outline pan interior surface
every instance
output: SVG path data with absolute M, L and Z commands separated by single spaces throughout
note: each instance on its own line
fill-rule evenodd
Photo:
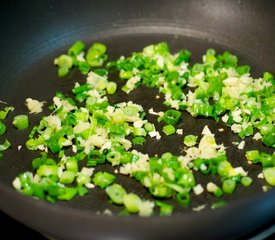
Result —
M 42 115 L 51 113 L 46 108 L 52 104 L 52 99 L 56 92 L 62 92 L 70 96 L 75 82 L 84 83 L 86 79 L 74 69 L 67 77 L 57 78 L 57 70 L 53 65 L 53 60 L 68 49 L 68 44 L 63 45 L 59 43 L 60 47 L 52 46 L 52 50 L 43 46 L 38 50 L 34 49 L 26 59 L 25 66 L 21 67 L 19 61 L 12 72 L 6 74 L 10 80 L 8 87 L 0 89 L 1 99 L 17 109 L 8 116 L 8 133 L 4 136 L 11 141 L 13 147 L 4 153 L 4 158 L 0 163 L 0 181 L 11 188 L 13 179 L 21 172 L 31 170 L 31 161 L 40 153 L 28 151 L 24 146 L 31 128 L 38 123 Z M 92 35 L 82 32 L 78 38 L 85 41 L 88 45 L 96 41 L 106 44 L 108 49 L 109 60 L 114 60 L 121 56 L 130 56 L 131 52 L 141 51 L 147 45 L 164 41 L 168 43 L 172 52 L 176 52 L 183 48 L 192 52 L 192 63 L 201 61 L 202 56 L 208 48 L 214 48 L 219 54 L 228 50 L 239 57 L 239 64 L 247 64 L 252 67 L 252 77 L 260 77 L 264 70 L 254 58 L 250 58 L 249 54 L 241 49 L 234 49 L 216 42 L 203 33 L 193 36 L 187 31 L 170 28 L 168 32 L 145 30 L 140 31 L 136 29 L 132 31 L 128 29 L 119 29 Z M 239 137 L 232 133 L 230 129 L 220 121 L 218 123 L 211 119 L 199 118 L 195 119 L 185 111 L 179 126 L 183 129 L 184 135 L 177 135 L 170 137 L 162 136 L 161 140 L 148 139 L 145 145 L 136 149 L 151 156 L 169 151 L 176 155 L 183 154 L 183 136 L 189 134 L 199 135 L 206 124 L 214 134 L 218 144 L 223 143 L 226 147 L 228 160 L 235 166 L 241 166 L 249 171 L 249 175 L 255 180 L 253 186 L 247 188 L 239 186 L 234 194 L 222 198 L 230 204 L 262 193 L 262 187 L 265 183 L 263 179 L 257 179 L 258 175 L 261 171 L 261 167 L 248 165 L 245 155 L 245 150 L 257 149 L 271 153 L 271 149 L 264 147 L 260 141 L 254 141 L 250 138 L 246 138 L 246 145 L 244 150 L 239 150 L 232 142 L 241 141 Z M 163 104 L 163 98 L 157 99 L 158 90 L 141 87 L 127 95 L 120 90 L 113 96 L 108 97 L 111 103 L 117 103 L 131 100 L 142 105 L 147 113 L 148 119 L 156 124 L 158 131 L 161 132 L 163 124 L 158 124 L 155 118 L 148 114 L 148 110 L 153 107 L 155 111 L 164 111 L 168 109 Z M 123 208 L 115 205 L 109 204 L 107 196 L 103 190 L 95 188 L 91 190 L 86 197 L 77 197 L 68 203 L 59 201 L 57 205 L 63 208 L 72 210 L 77 209 L 85 210 L 94 214 L 109 209 L 115 214 L 119 213 Z M 11 126 L 11 120 L 15 115 L 24 113 L 28 110 L 24 104 L 27 97 L 46 102 L 43 113 L 29 116 L 31 125 L 28 130 L 18 131 Z M 205 191 L 199 196 L 191 195 L 191 205 L 187 208 L 179 207 L 175 200 L 169 200 L 168 202 L 175 205 L 175 215 L 183 215 L 199 205 L 206 204 L 208 210 L 217 199 L 211 196 Z M 152 198 L 146 189 L 133 179 L 122 175 L 118 175 L 118 183 L 122 184 L 127 191 L 139 194 L 142 198 L 152 200 Z M 209 181 L 220 181 L 212 176 L 203 176 L 199 173 L 195 175 L 197 183 L 201 183 L 204 188 Z M 118 79 L 118 74 L 114 72 L 110 74 L 110 79 L 117 82 L 119 87 L 123 86 L 123 81 Z M 104 170 L 113 173 L 115 169 L 107 164 L 96 168 L 100 170 Z M 71 35 L 65 41 L 73 43 L 77 36 Z M 21 150 L 16 149 L 19 144 L 23 146 Z M 219 132 L 218 128 L 224 128 L 224 132 Z
M 57 70 L 53 65 L 53 60 L 62 53 L 70 46 L 65 46 L 62 48 L 39 57 L 38 61 L 34 62 L 16 75 L 16 79 L 10 87 L 0 92 L 2 100 L 15 107 L 15 114 L 23 113 L 28 110 L 24 105 L 25 99 L 29 97 L 42 101 L 46 101 L 45 111 L 42 114 L 30 116 L 31 127 L 37 124 L 42 115 L 48 112 L 46 108 L 52 103 L 52 99 L 56 92 L 62 92 L 68 95 L 72 95 L 70 91 L 76 82 L 84 83 L 86 79 L 75 70 L 69 76 L 62 78 L 57 78 Z M 95 41 L 107 44 L 109 59 L 116 59 L 122 55 L 126 57 L 130 56 L 131 52 L 141 51 L 142 48 L 150 44 L 165 41 L 169 44 L 172 52 L 176 52 L 183 48 L 192 51 L 192 62 L 200 62 L 202 56 L 208 48 L 212 48 L 216 49 L 218 53 L 228 50 L 239 56 L 240 64 L 248 64 L 252 66 L 253 71 L 252 75 L 257 76 L 264 71 L 249 58 L 241 56 L 238 51 L 231 49 L 227 46 L 223 46 L 208 39 L 202 39 L 189 36 L 169 33 L 170 34 L 146 33 L 129 33 L 127 29 L 126 34 L 123 31 L 118 35 L 115 31 L 112 37 L 108 32 L 105 37 L 101 32 L 101 38 L 97 38 L 96 33 L 94 39 L 88 39 L 87 43 L 90 44 Z M 211 119 L 199 118 L 195 119 L 185 112 L 179 127 L 183 129 L 184 135 L 191 134 L 200 135 L 205 125 L 209 126 L 210 130 L 214 132 L 218 143 L 224 143 L 227 148 L 228 159 L 236 166 L 240 165 L 249 170 L 251 175 L 255 178 L 260 171 L 260 167 L 248 166 L 245 156 L 245 150 L 238 150 L 236 146 L 232 146 L 232 142 L 241 140 L 236 136 L 221 121 L 217 123 Z M 14 147 L 9 151 L 6 152 L 4 160 L 0 162 L 0 170 L 6 174 L 0 174 L 0 179 L 9 186 L 18 173 L 31 169 L 31 160 L 39 154 L 38 152 L 30 152 L 25 149 L 24 144 L 27 138 L 29 130 L 22 131 L 18 131 L 9 126 L 7 138 L 11 140 Z M 147 115 L 150 121 L 154 121 L 160 133 L 163 125 L 157 124 L 156 119 L 148 114 L 148 110 L 153 107 L 157 111 L 164 111 L 168 108 L 163 105 L 163 98 L 157 100 L 156 96 L 159 92 L 155 89 L 151 89 L 144 87 L 140 87 L 127 95 L 120 90 L 113 96 L 109 96 L 110 102 L 115 103 L 127 101 L 131 100 L 143 106 L 147 112 Z M 177 135 L 170 137 L 163 136 L 161 140 L 148 139 L 145 145 L 136 149 L 153 156 L 156 154 L 161 154 L 168 151 L 178 155 L 182 154 L 184 148 L 182 141 L 183 136 Z M 87 197 L 78 198 L 67 204 L 71 207 L 84 208 L 95 212 L 110 208 L 116 212 L 121 208 L 109 205 L 106 197 L 104 191 L 94 189 Z M 226 200 L 239 199 L 262 191 L 261 187 L 264 182 L 256 179 L 255 184 L 252 188 L 239 187 L 235 195 L 226 197 Z M 145 198 L 150 198 L 149 193 L 134 180 L 124 176 L 120 176 L 119 181 L 130 191 L 138 192 Z M 197 197 L 193 196 L 191 203 L 191 208 L 203 203 L 209 203 L 214 200 L 206 192 L 203 196 Z M 269 149 L 262 146 L 262 144 L 247 138 L 246 150 L 255 148 L 269 151 Z M 211 181 L 213 177 L 197 175 L 198 182 L 203 182 L 204 187 L 207 182 Z M 111 73 L 110 79 L 116 81 L 120 87 L 123 85 L 123 80 L 118 80 L 117 73 Z M 113 168 L 108 164 L 105 166 L 100 166 L 99 169 L 106 169 L 113 172 Z M 24 146 L 20 151 L 16 150 L 18 145 Z M 187 210 L 183 208 L 178 208 L 179 213 Z M 220 128 L 225 128 L 223 133 L 216 130 Z M 11 113 L 10 118 L 14 117 Z

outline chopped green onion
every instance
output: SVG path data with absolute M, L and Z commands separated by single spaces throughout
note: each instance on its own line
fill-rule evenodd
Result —
M 6 128 L 5 124 L 1 122 L 1 119 L 0 121 L 0 136 L 4 135 L 6 132 Z
M 167 125 L 163 127 L 163 132 L 167 135 L 169 136 L 170 135 L 174 134 L 176 131 L 175 127 L 172 125 Z
M 236 69 L 236 71 L 239 75 L 243 76 L 241 75 L 248 74 L 249 73 L 251 69 L 250 66 L 246 65 L 242 66 L 238 66 Z
M 155 128 L 154 124 L 147 122 L 144 124 L 144 129 L 148 132 L 154 131 L 155 129 Z
M 60 190 L 59 190 L 57 198 L 60 200 L 64 200 L 69 201 L 78 193 L 78 190 L 76 188 L 62 187 L 64 188 L 60 188 Z
M 107 85 L 106 89 L 108 94 L 114 94 L 116 92 L 117 88 L 117 84 L 114 82 L 109 82 Z
M 164 113 L 163 120 L 166 124 L 174 125 L 178 123 L 180 119 L 181 115 L 181 112 L 174 110 L 168 110 Z
M 126 208 L 128 212 L 133 213 L 138 213 L 141 205 L 142 203 L 142 202 L 138 195 L 131 193 L 124 195 L 123 200 L 124 205 Z
M 220 197 L 223 195 L 223 192 L 221 188 L 217 186 L 214 191 L 213 193 L 215 195 L 213 196 Z
M 216 202 L 211 205 L 211 208 L 214 209 L 226 206 L 228 204 L 224 201 L 223 200 Z
M 66 169 L 71 172 L 76 173 L 78 172 L 78 164 L 76 158 L 72 157 L 68 159 L 67 158 L 66 165 Z
M 218 163 L 218 167 L 217 170 L 218 174 L 222 177 L 227 177 L 229 176 L 231 171 L 233 171 L 233 168 L 231 164 L 229 163 L 231 162 L 226 161 L 222 161 Z
M 86 56 L 86 59 L 89 65 L 93 67 L 97 67 L 102 66 L 104 61 L 107 59 L 107 55 L 105 53 L 107 49 L 105 45 L 101 43 L 94 43 L 89 49 Z
M 246 158 L 250 161 L 254 163 L 258 162 L 258 161 L 260 157 L 259 151 L 257 150 L 250 150 L 252 151 L 247 151 L 246 154 Z
M 243 186 L 247 187 L 251 185 L 253 181 L 252 178 L 245 176 L 241 178 L 241 182 Z
M 85 44 L 81 41 L 77 41 L 69 48 L 68 53 L 71 56 L 76 56 L 85 49 Z
M 42 165 L 38 168 L 37 173 L 40 177 L 44 176 L 47 177 L 51 175 L 57 176 L 58 174 L 58 167 L 55 165 Z
M 190 197 L 189 193 L 185 192 L 181 192 L 183 193 L 178 193 L 176 196 L 177 202 L 178 200 L 179 204 L 185 207 L 187 207 L 189 205 L 190 201 Z
M 14 127 L 15 127 L 20 130 L 25 129 L 29 127 L 29 120 L 27 115 L 17 115 L 19 116 L 15 116 L 12 123 Z
M 88 194 L 88 189 L 85 187 L 81 185 L 79 186 L 78 186 L 77 190 L 78 188 L 78 194 L 81 196 L 86 196 L 84 195 Z
M 188 135 L 184 137 L 184 141 L 183 141 L 186 146 L 191 147 L 197 144 L 196 143 L 196 142 L 198 138 L 198 136 L 193 135 L 189 134 L 191 135 Z
M 100 187 L 101 188 L 105 188 L 112 184 L 116 179 L 116 177 L 115 176 L 111 174 L 106 172 L 101 172 L 101 171 L 97 173 L 96 173 L 93 179 L 93 181 L 95 184 L 95 185 Z
M 3 144 L 0 144 L 0 152 L 2 152 L 6 150 L 11 147 L 11 143 L 7 140 L 5 140 Z
M 120 164 L 121 153 L 117 151 L 112 151 L 108 153 L 106 157 L 107 160 L 111 163 L 112 163 L 112 166 L 115 166 Z
M 62 55 L 57 58 L 57 62 L 56 62 L 59 67 L 59 68 L 66 69 L 70 69 L 73 65 L 73 61 L 72 57 L 71 57 L 67 55 Z
M 211 117 L 217 121 L 221 118 L 241 139 L 256 133 L 255 138 L 260 139 L 268 147 L 275 147 L 274 106 L 274 75 L 265 72 L 263 78 L 253 79 L 250 75 L 250 66 L 238 66 L 238 57 L 228 52 L 217 54 L 213 48 L 207 50 L 201 63 L 189 64 L 191 53 L 187 50 L 181 50 L 177 53 L 172 54 L 167 43 L 163 42 L 147 46 L 140 52 L 132 53 L 129 58 L 122 57 L 116 61 L 107 63 L 106 68 L 90 69 L 102 66 L 108 57 L 106 53 L 107 49 L 104 44 L 94 43 L 85 54 L 85 44 L 79 40 L 69 48 L 68 53 L 60 56 L 55 60 L 59 76 L 66 76 L 73 67 L 88 75 L 86 83 L 76 83 L 72 89 L 73 99 L 62 93 L 57 93 L 50 108 L 52 113 L 42 119 L 38 125 L 33 128 L 26 143 L 28 150 L 39 150 L 43 152 L 40 157 L 33 159 L 32 164 L 34 173 L 26 172 L 18 176 L 13 183 L 15 188 L 24 194 L 46 200 L 53 203 L 59 200 L 70 200 L 77 195 L 84 196 L 88 192 L 87 188 L 93 188 L 91 181 L 97 186 L 105 189 L 110 200 L 115 204 L 124 205 L 127 213 L 136 213 L 140 216 L 147 217 L 153 214 L 154 202 L 143 200 L 134 193 L 128 194 L 119 184 L 113 184 L 117 177 L 107 172 L 97 172 L 92 180 L 93 168 L 83 168 L 79 172 L 79 167 L 85 165 L 95 167 L 108 161 L 114 166 L 120 166 L 119 172 L 134 178 L 142 184 L 156 198 L 176 198 L 179 204 L 185 207 L 190 204 L 190 194 L 198 190 L 193 170 L 205 174 L 219 175 L 222 181 L 222 188 L 211 182 L 207 185 L 207 190 L 217 197 L 221 197 L 223 193 L 232 194 L 240 182 L 243 186 L 250 186 L 253 180 L 240 168 L 233 168 L 227 157 L 224 147 L 216 143 L 214 135 L 204 130 L 203 137 L 196 147 L 198 136 L 186 135 L 184 140 L 186 155 L 176 156 L 169 152 L 152 157 L 131 148 L 136 144 L 142 144 L 150 137 L 160 138 L 155 126 L 146 119 L 146 114 L 141 106 L 130 101 L 115 104 L 107 99 L 107 94 L 114 94 L 117 90 L 117 84 L 108 80 L 108 72 L 112 67 L 119 71 L 119 77 L 126 80 L 122 90 L 128 93 L 141 85 L 157 89 L 160 93 L 155 98 L 165 99 L 164 105 L 173 108 L 159 113 L 149 112 L 158 116 L 158 122 L 164 121 L 163 131 L 167 136 L 176 133 L 175 125 L 179 123 L 183 110 L 188 112 L 193 116 Z M 262 164 L 264 177 L 270 185 L 274 186 L 274 175 L 275 159 L 273 155 L 255 150 L 245 153 L 249 162 Z M 160 215 L 171 215 L 173 211 L 172 205 L 156 201 L 156 205 L 160 207 Z M 5 108 L 0 114 L 0 120 L 6 119 L 9 110 Z M 0 136 L 6 133 L 6 126 L 0 121 Z M 10 146 L 3 144 L 0 148 L 0 159 L 3 150 Z M 55 156 L 58 160 L 48 157 L 48 150 Z M 23 129 L 22 122 L 16 123 L 15 119 L 13 123 Z M 221 202 L 212 205 L 216 207 L 225 203 Z
M 6 119 L 7 116 L 10 111 L 14 111 L 14 107 L 5 107 L 3 111 L 2 109 L 0 112 L 0 120 L 2 120 Z
M 139 136 L 137 137 L 136 137 L 132 139 L 132 143 L 135 145 L 143 145 L 145 141 L 146 141 L 144 137 Z
M 73 183 L 75 177 L 75 173 L 71 171 L 64 171 L 61 176 L 60 179 L 60 183 L 66 184 L 70 184 Z
M 227 179 L 223 181 L 223 183 L 222 188 L 224 192 L 228 194 L 232 194 L 234 191 L 236 187 L 236 183 L 235 181 L 230 179 Z
M 160 206 L 160 215 L 163 216 L 171 216 L 173 212 L 173 208 L 175 208 L 171 205 L 160 201 L 155 201 L 156 204 L 159 208 Z
M 275 167 L 267 167 L 269 168 L 265 168 L 263 171 L 263 173 L 264 177 L 268 184 L 272 185 L 270 186 L 275 186 Z
M 112 184 L 106 188 L 106 192 L 109 197 L 115 204 L 119 204 L 120 205 L 124 203 L 124 197 L 127 193 L 123 187 L 121 185 L 117 184 Z

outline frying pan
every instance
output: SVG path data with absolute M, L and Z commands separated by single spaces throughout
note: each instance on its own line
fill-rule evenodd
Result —
M 18 152 L 17 145 L 24 145 L 28 135 L 28 131 L 17 131 L 12 128 L 11 123 L 13 115 L 26 112 L 24 101 L 28 96 L 46 102 L 48 107 L 51 103 L 51 99 L 57 91 L 68 93 L 75 81 L 81 82 L 86 80 L 75 71 L 62 80 L 57 78 L 56 70 L 52 64 L 53 59 L 65 51 L 75 41 L 80 39 L 89 44 L 95 41 L 101 41 L 108 46 L 110 59 L 115 59 L 121 55 L 127 56 L 133 51 L 139 51 L 146 45 L 166 40 L 171 47 L 171 51 L 177 51 L 181 48 L 189 49 L 193 54 L 193 62 L 198 61 L 205 50 L 211 47 L 220 52 L 228 50 L 239 56 L 240 63 L 252 65 L 252 74 L 255 78 L 265 71 L 274 72 L 275 52 L 275 14 L 275 1 L 194 1 L 190 0 L 182 1 L 171 0 L 167 1 L 147 0 L 131 1 L 124 0 L 112 1 L 48 1 L 6 1 L 1 5 L 0 28 L 1 35 L 0 40 L 1 53 L 0 64 L 0 98 L 16 108 L 15 112 L 9 115 L 7 122 L 9 131 L 5 137 L 11 140 L 13 148 L 5 152 L 5 157 L 0 163 L 0 206 L 1 210 L 28 226 L 56 239 L 184 239 L 228 239 L 237 238 L 275 219 L 275 193 L 274 189 L 266 193 L 262 191 L 263 180 L 258 180 L 249 188 L 239 187 L 235 194 L 224 198 L 229 205 L 212 211 L 209 206 L 215 200 L 205 192 L 200 199 L 192 196 L 192 202 L 189 208 L 177 208 L 173 217 L 160 217 L 140 218 L 136 216 L 120 217 L 116 215 L 121 209 L 116 206 L 110 206 L 103 191 L 95 189 L 86 197 L 78 198 L 69 203 L 58 203 L 54 205 L 23 196 L 12 189 L 11 182 L 18 173 L 31 169 L 31 161 L 38 153 L 29 152 L 24 147 Z M 199 134 L 205 124 L 215 133 L 218 142 L 229 146 L 227 150 L 229 160 L 236 166 L 248 167 L 244 157 L 244 152 L 237 149 L 230 142 L 240 140 L 221 123 L 217 123 L 209 119 L 192 119 L 187 113 L 183 113 L 183 120 L 180 124 L 186 134 Z M 153 106 L 157 111 L 166 109 L 155 97 L 157 91 L 141 87 L 128 96 L 119 91 L 117 95 L 109 100 L 113 102 L 126 101 L 130 99 L 143 105 L 146 110 Z M 177 137 L 172 139 L 164 137 L 160 143 L 149 139 L 146 145 L 139 150 L 152 154 L 169 151 L 179 155 L 182 138 Z M 129 191 L 135 192 L 144 198 L 150 199 L 148 192 L 133 180 L 120 175 L 118 180 Z M 257 148 L 271 153 L 272 150 L 247 138 L 245 150 Z M 206 210 L 195 214 L 191 209 L 204 203 L 208 204 Z M 249 167 L 251 176 L 255 179 L 260 171 L 260 166 Z M 114 212 L 114 216 L 105 216 L 97 213 L 109 208 Z M 30 117 L 31 127 L 38 123 L 41 114 Z M 204 185 L 211 179 L 196 175 L 197 179 Z M 112 168 L 106 164 L 102 169 L 112 172 Z M 215 130 L 221 127 L 226 128 L 222 134 Z

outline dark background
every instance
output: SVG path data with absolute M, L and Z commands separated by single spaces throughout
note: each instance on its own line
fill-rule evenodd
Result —
M 1 235 L 4 236 L 9 236 L 9 239 L 15 239 L 19 236 L 23 239 L 25 238 L 29 240 L 35 239 L 36 240 L 44 240 L 48 239 L 46 238 L 42 235 L 18 222 L 15 220 L 11 218 L 1 211 L 0 212 L 0 217 L 1 231 Z M 12 232 L 11 230 L 12 228 Z

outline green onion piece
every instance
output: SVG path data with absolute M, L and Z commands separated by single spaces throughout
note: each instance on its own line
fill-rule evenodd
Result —
M 86 61 L 84 62 L 78 62 L 78 68 L 82 74 L 86 75 L 87 74 L 90 72 L 90 66 Z
M 239 66 L 236 68 L 236 72 L 241 76 L 245 74 L 248 74 L 249 73 L 251 69 L 250 66 L 246 65 L 242 65 L 244 66 Z
M 234 180 L 230 179 L 227 179 L 223 181 L 223 183 L 222 188 L 224 192 L 228 194 L 232 194 L 234 191 L 236 187 L 236 182 Z
M 93 181 L 95 184 L 95 185 L 100 187 L 101 188 L 105 188 L 110 185 L 116 180 L 116 176 L 115 176 L 111 174 L 106 172 L 101 172 L 101 171 L 97 173 L 96 173 L 93 179 Z
M 177 183 L 186 188 L 190 188 L 194 187 L 196 183 L 195 180 L 193 173 L 191 171 L 187 171 L 182 174 L 181 175 L 178 180 Z
M 45 142 L 45 141 L 44 139 L 40 137 L 41 138 L 35 139 L 29 139 L 26 143 L 26 147 L 30 150 L 37 150 L 37 147 Z
M 275 167 L 271 167 L 263 169 L 263 174 L 265 179 L 267 183 L 273 186 L 275 186 Z
M 67 158 L 66 165 L 66 169 L 71 172 L 77 173 L 78 171 L 78 164 L 76 158 L 72 157 L 68 159 Z
M 88 194 L 88 189 L 85 187 L 81 185 L 79 186 L 78 186 L 77 190 L 78 188 L 78 194 L 81 196 L 86 196 L 84 195 Z
M 264 152 L 261 152 L 260 155 L 260 160 L 263 168 L 271 167 L 275 166 L 275 155 L 273 155 L 273 156 Z
M 181 115 L 181 112 L 174 110 L 168 110 L 164 113 L 163 120 L 166 124 L 174 125 L 178 123 L 180 119 Z
M 259 162 L 260 156 L 259 151 L 257 150 L 252 150 L 250 151 L 246 151 L 246 156 L 247 160 L 251 161 L 251 162 L 255 163 Z
M 127 107 L 123 108 L 124 115 L 125 114 L 128 116 L 134 116 L 138 114 L 139 110 L 137 107 L 133 106 L 125 106 Z
M 37 159 L 33 159 L 32 164 L 33 169 L 35 170 L 39 168 L 40 166 L 44 164 L 44 159 L 42 158 L 35 158 Z
M 172 215 L 174 206 L 160 201 L 155 201 L 155 203 L 159 208 L 160 206 L 160 215 L 163 216 L 170 216 Z
M 60 183 L 66 184 L 70 184 L 74 181 L 75 175 L 75 173 L 71 171 L 64 171 L 61 176 L 60 179 Z
M 222 61 L 224 62 L 226 66 L 230 67 L 234 67 L 236 66 L 238 62 L 238 58 L 234 55 L 233 56 L 230 52 L 226 51 L 225 51 L 222 57 Z
M 57 153 L 61 150 L 61 146 L 59 145 L 58 138 L 55 136 L 51 137 L 48 141 L 47 139 L 46 143 L 51 152 L 55 154 L 56 153 Z
M 213 196 L 220 197 L 224 194 L 223 193 L 222 189 L 218 186 L 217 185 L 213 193 L 215 195 Z
M 127 193 L 126 191 L 121 185 L 117 184 L 112 184 L 106 188 L 106 192 L 109 197 L 115 204 L 119 204 L 120 205 L 124 203 L 124 197 Z
M 184 137 L 184 141 L 183 141 L 186 146 L 191 147 L 197 144 L 196 143 L 196 142 L 198 138 L 198 136 L 193 135 L 189 134 L 191 135 L 188 135 Z
M 59 67 L 59 68 L 66 69 L 70 69 L 73 65 L 73 61 L 72 57 L 62 54 L 64 55 L 59 56 L 56 61 L 56 62 Z
M 87 166 L 93 167 L 91 166 L 97 166 L 99 164 L 103 164 L 105 163 L 105 159 L 106 159 L 105 153 L 101 154 L 100 152 L 96 150 L 92 150 L 92 152 L 91 150 L 87 157 Z
M 3 124 L 1 120 L 0 122 L 0 136 L 4 135 L 6 132 L 6 127 L 4 123 Z
M 85 44 L 81 41 L 79 40 L 77 41 L 69 48 L 68 53 L 70 56 L 76 56 L 85 49 Z
M 133 130 L 133 135 L 136 136 L 146 136 L 146 132 L 144 128 L 134 127 Z
M 38 169 L 41 165 L 56 165 L 56 163 L 54 159 L 48 158 L 46 153 L 42 152 L 41 155 L 41 156 L 42 157 L 33 159 L 32 164 L 32 166 L 34 170 Z
M 14 107 L 5 107 L 3 111 L 2 109 L 0 112 L 0 120 L 2 120 L 6 119 L 7 116 L 9 112 L 14 110 Z
M 89 49 L 86 55 L 86 59 L 88 63 L 91 67 L 97 67 L 102 66 L 104 61 L 107 59 L 107 55 L 105 53 L 107 49 L 105 45 L 101 43 L 94 43 Z
M 64 200 L 69 201 L 78 193 L 78 189 L 77 188 L 73 188 L 63 187 L 64 188 L 60 188 L 60 190 L 59 190 L 57 198 L 60 200 Z
M 65 76 L 69 73 L 69 69 L 67 68 L 58 68 L 58 76 L 61 77 Z
M 129 163 L 133 161 L 134 155 L 130 152 L 125 152 L 121 155 L 120 162 L 121 164 L 125 164 Z
M 76 180 L 76 181 L 79 186 L 84 185 L 91 182 L 91 177 L 88 175 L 81 172 L 80 172 L 77 177 Z
M 144 137 L 139 136 L 137 137 L 136 137 L 132 139 L 132 143 L 135 145 L 143 145 L 145 141 L 146 141 Z
M 0 145 L 0 152 L 4 151 L 11 147 L 11 143 L 6 139 L 3 144 Z
M 187 207 L 190 203 L 190 196 L 188 192 L 181 192 L 183 193 L 178 193 L 176 196 L 177 202 L 178 200 L 179 204 L 185 207 Z
M 114 94 L 116 92 L 117 88 L 117 84 L 114 82 L 108 82 L 106 89 L 108 94 Z
M 91 87 L 89 84 L 83 84 L 79 86 L 72 89 L 72 92 L 76 95 L 77 95 L 86 91 L 88 91 L 92 88 Z
M 265 145 L 270 147 L 275 148 L 275 126 L 271 132 L 269 132 L 263 136 L 262 141 Z
M 273 80 L 274 76 L 270 73 L 269 72 L 265 72 L 263 76 L 263 79 L 269 81 L 269 80 Z
M 163 132 L 167 135 L 171 135 L 175 133 L 176 131 L 175 127 L 172 125 L 167 125 L 163 127 Z
M 173 156 L 172 153 L 168 152 L 164 153 L 163 153 L 161 157 L 161 159 L 166 160 L 164 161 L 168 161 L 171 160 Z
M 51 175 L 57 176 L 58 174 L 58 169 L 57 165 L 41 165 L 37 171 L 37 173 L 40 177 L 44 176 L 47 177 Z
M 187 50 L 181 49 L 183 50 L 180 50 L 178 55 L 175 61 L 175 65 L 179 65 L 183 62 L 189 62 L 189 61 L 191 57 L 191 52 Z
M 245 176 L 241 178 L 241 182 L 243 186 L 247 187 L 251 185 L 253 181 L 252 178 Z
M 230 172 L 234 169 L 233 168 L 231 164 L 229 163 L 231 162 L 226 161 L 222 161 L 218 163 L 218 166 L 217 171 L 219 175 L 219 176 L 224 177 L 228 177 Z
M 125 209 L 124 209 L 118 213 L 118 216 L 127 217 L 125 216 L 130 216 L 130 213 Z
M 146 132 L 150 132 L 155 130 L 155 128 L 154 124 L 147 122 L 144 124 L 144 130 L 145 128 Z
M 106 158 L 111 164 L 112 162 L 112 166 L 115 166 L 120 164 L 121 153 L 117 151 L 113 151 L 109 152 L 106 156 Z
M 126 194 L 123 198 L 123 202 L 125 207 L 126 207 L 127 211 L 131 213 L 138 213 L 139 211 L 140 205 L 141 207 L 142 202 L 138 195 L 131 193 L 130 194 Z
M 161 184 L 162 185 L 153 185 L 153 186 L 149 188 L 151 194 L 156 197 L 165 198 L 171 197 L 173 194 L 173 190 L 170 188 Z
M 228 204 L 224 201 L 223 200 L 216 202 L 211 205 L 211 208 L 214 209 L 226 206 Z
M 20 130 L 25 129 L 29 127 L 29 120 L 27 115 L 17 115 L 19 116 L 15 116 L 12 123 L 14 127 L 15 127 Z

